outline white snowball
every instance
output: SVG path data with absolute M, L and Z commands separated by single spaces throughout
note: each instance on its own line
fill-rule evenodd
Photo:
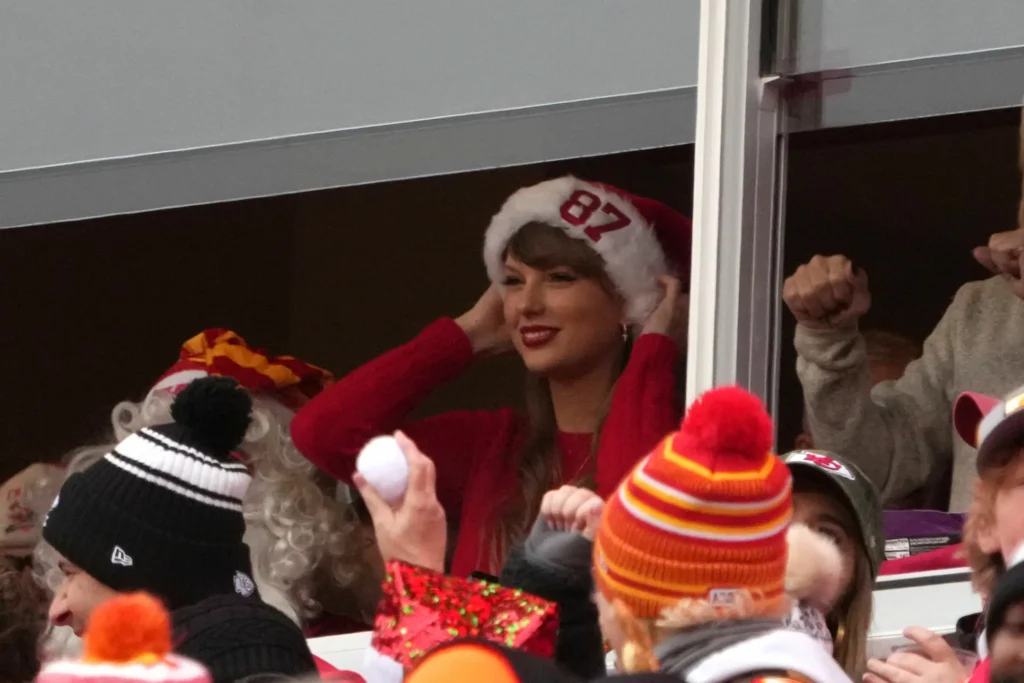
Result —
M 405 455 L 394 436 L 380 436 L 371 440 L 363 447 L 356 461 L 356 469 L 387 503 L 399 502 L 405 495 L 408 484 L 409 468 Z

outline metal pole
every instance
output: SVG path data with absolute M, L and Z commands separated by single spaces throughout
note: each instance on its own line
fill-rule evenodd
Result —
M 687 385 L 687 402 L 711 387 L 735 382 L 762 396 L 771 410 L 775 402 L 776 319 L 780 303 L 776 253 L 780 236 L 777 221 L 779 143 L 782 79 L 762 73 L 762 20 L 774 22 L 775 16 L 762 16 L 762 0 L 702 0 L 696 127 L 694 206 L 694 235 Z

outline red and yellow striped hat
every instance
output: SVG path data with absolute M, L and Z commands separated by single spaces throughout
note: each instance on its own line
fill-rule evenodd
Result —
M 262 349 L 250 347 L 243 338 L 233 331 L 218 328 L 204 330 L 185 342 L 181 349 L 179 359 L 155 384 L 150 393 L 160 390 L 168 390 L 175 393 L 197 378 L 212 375 L 233 378 L 243 387 L 251 392 L 272 394 L 284 404 L 296 409 L 329 385 L 333 378 L 329 372 L 291 356 L 272 356 Z
M 772 423 L 759 398 L 740 388 L 728 387 L 708 391 L 690 407 L 678 432 L 670 434 L 626 477 L 606 505 L 595 543 L 594 570 L 597 586 L 607 600 L 621 600 L 636 618 L 653 619 L 686 597 L 726 608 L 741 591 L 747 591 L 758 607 L 771 608 L 783 599 L 787 531 L 792 513 L 791 477 L 785 464 L 771 452 Z

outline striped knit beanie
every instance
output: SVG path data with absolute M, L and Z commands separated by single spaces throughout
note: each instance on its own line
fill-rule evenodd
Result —
M 595 544 L 594 569 L 597 587 L 606 599 L 620 601 L 638 619 L 655 619 L 685 598 L 724 608 L 732 605 L 740 591 L 747 591 L 757 607 L 767 611 L 783 600 L 786 559 L 786 535 L 792 512 L 791 478 L 787 466 L 771 452 L 772 423 L 759 398 L 735 386 L 708 391 L 689 408 L 679 431 L 668 435 L 622 482 L 606 505 Z
M 199 601 L 211 595 L 237 593 L 246 597 L 258 597 L 252 574 L 249 549 L 242 540 L 245 529 L 241 503 L 251 480 L 244 464 L 234 456 L 250 423 L 251 397 L 232 378 L 210 377 L 196 380 L 177 396 L 171 408 L 174 423 L 145 428 L 127 438 L 91 468 L 67 478 L 43 524 L 43 538 L 69 561 L 106 586 L 120 592 L 143 590 L 158 596 L 171 610 Z

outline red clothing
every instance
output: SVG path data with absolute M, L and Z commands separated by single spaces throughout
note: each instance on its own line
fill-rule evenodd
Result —
M 350 671 L 343 671 L 338 669 L 324 660 L 314 655 L 313 659 L 316 665 L 322 681 L 333 681 L 336 683 L 366 683 L 364 678 L 357 673 Z
M 497 506 L 514 494 L 518 482 L 515 456 L 527 433 L 526 421 L 508 408 L 495 411 L 453 411 L 406 424 L 406 417 L 434 388 L 466 371 L 474 358 L 469 338 L 453 320 L 445 318 L 428 325 L 416 338 L 353 371 L 305 405 L 292 420 L 291 433 L 296 447 L 313 463 L 339 480 L 350 484 L 357 455 L 368 439 L 402 428 L 435 463 L 437 477 L 437 495 L 449 518 L 461 522 L 451 573 L 462 577 L 475 571 L 496 572 L 487 562 L 488 546 L 483 534 Z M 641 457 L 678 425 L 680 414 L 675 388 L 676 344 L 665 335 L 645 334 L 636 339 L 628 365 L 618 380 L 603 427 L 596 459 L 597 493 L 606 498 Z M 592 435 L 559 433 L 557 441 L 563 455 L 562 473 L 569 482 L 587 465 Z
M 962 544 L 958 544 L 915 555 L 883 562 L 879 575 L 883 576 L 966 567 L 968 562 L 961 554 Z
M 990 677 L 991 665 L 990 658 L 987 657 L 979 663 L 971 674 L 968 680 L 968 683 L 989 683 Z

